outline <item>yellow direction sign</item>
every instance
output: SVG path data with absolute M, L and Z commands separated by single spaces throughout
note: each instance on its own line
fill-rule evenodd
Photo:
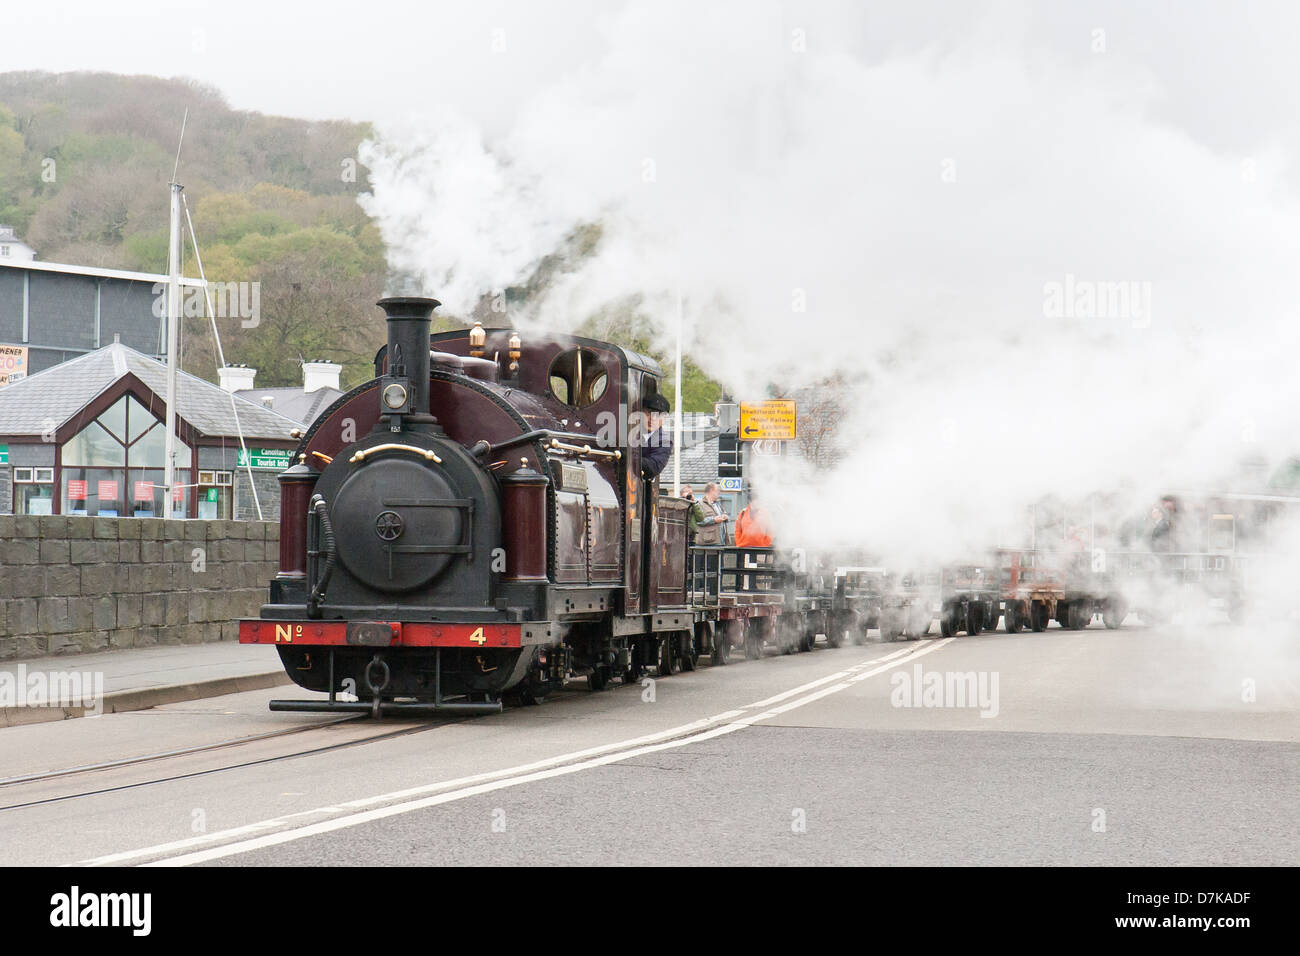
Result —
M 757 441 L 764 440 L 787 441 L 795 440 L 797 432 L 796 423 L 796 403 L 792 400 L 769 400 L 762 402 L 740 404 L 740 414 L 739 437 L 741 441 Z

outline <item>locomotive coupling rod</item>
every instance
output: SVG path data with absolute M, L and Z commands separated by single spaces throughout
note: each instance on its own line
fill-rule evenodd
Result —
M 502 713 L 501 702 L 466 701 L 437 703 L 431 702 L 406 702 L 382 701 L 379 706 L 380 715 L 398 717 L 411 716 L 415 717 L 442 714 L 465 716 Z M 268 708 L 275 712 L 369 713 L 373 714 L 374 708 L 372 702 L 352 701 L 304 700 L 271 700 Z
M 580 446 L 562 442 L 553 437 L 549 444 L 550 448 L 560 451 L 565 451 L 585 455 L 607 458 L 617 459 L 621 458 L 621 452 L 617 450 L 612 451 L 594 448 L 589 445 Z
M 442 464 L 442 460 L 431 450 L 422 449 L 414 446 L 396 443 L 385 443 L 358 451 L 349 459 L 349 463 L 356 463 L 364 461 L 367 457 L 378 452 L 389 450 L 411 452 L 435 463 Z

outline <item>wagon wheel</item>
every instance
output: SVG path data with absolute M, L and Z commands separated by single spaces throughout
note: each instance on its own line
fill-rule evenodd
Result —
M 942 637 L 947 638 L 954 636 L 953 621 L 952 615 L 946 611 L 940 616 L 940 632 Z
M 968 606 L 965 623 L 965 628 L 968 636 L 976 636 L 982 631 L 981 620 L 983 615 L 982 606 L 977 602 L 972 602 Z
M 988 603 L 988 618 L 985 622 L 985 629 L 992 631 L 996 631 L 1002 613 L 999 607 L 998 601 L 994 600 Z
M 851 635 L 850 640 L 852 644 L 856 646 L 864 644 L 868 641 L 868 632 L 870 628 L 869 618 L 862 617 L 857 628 L 850 628 Z M 881 630 L 881 634 L 882 640 L 890 639 L 885 636 L 883 618 L 879 614 L 877 617 L 877 623 Z
M 670 634 L 660 638 L 658 644 L 658 661 L 657 668 L 659 676 L 664 677 L 672 675 L 675 671 L 677 662 L 674 651 L 675 635 Z
M 786 655 L 793 653 L 799 648 L 800 638 L 800 632 L 797 625 L 785 621 L 780 618 L 776 618 L 773 624 L 776 641 L 781 654 Z
M 832 615 L 828 618 L 827 633 L 827 645 L 832 648 L 840 647 L 844 641 L 844 633 L 851 629 L 846 626 L 846 621 L 841 615 Z M 815 633 L 813 639 L 815 642 Z
M 590 690 L 594 692 L 602 691 L 607 688 L 610 676 L 607 666 L 603 664 L 598 664 L 593 667 L 591 672 L 588 676 L 588 685 Z
M 637 684 L 646 673 L 646 666 L 641 660 L 641 644 L 637 642 L 630 645 L 629 650 L 629 663 L 622 677 L 624 684 Z
M 690 672 L 696 669 L 699 655 L 692 632 L 684 631 L 679 635 L 681 670 L 685 672 Z
M 1075 601 L 1070 604 L 1066 615 L 1068 627 L 1073 630 L 1084 630 L 1091 622 L 1091 609 L 1084 601 Z
M 1108 629 L 1115 629 L 1119 628 L 1128 614 L 1128 610 L 1124 601 L 1120 599 L 1110 599 L 1105 604 L 1102 611 L 1102 618 L 1104 626 Z
M 1047 629 L 1050 619 L 1048 607 L 1045 602 L 1034 602 L 1031 608 L 1031 626 L 1033 631 L 1038 632 L 1042 632 Z
M 723 666 L 728 663 L 731 646 L 731 636 L 729 628 L 723 626 L 719 626 L 714 629 L 712 648 L 711 663 L 715 666 Z
M 1003 615 L 1004 621 L 1004 626 L 1007 633 L 1017 633 L 1022 629 L 1023 625 L 1022 617 L 1018 603 L 1012 602 L 1007 602 Z
M 744 647 L 744 652 L 746 659 L 755 660 L 762 658 L 762 650 L 764 641 L 761 632 L 756 628 L 749 628 L 745 634 Z

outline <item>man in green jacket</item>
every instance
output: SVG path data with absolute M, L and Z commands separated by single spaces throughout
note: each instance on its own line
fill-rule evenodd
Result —
M 688 524 L 694 526 L 694 543 L 700 545 L 727 545 L 726 525 L 730 517 L 718 502 L 720 488 L 716 482 L 709 482 L 706 488 L 704 497 L 693 506 Z

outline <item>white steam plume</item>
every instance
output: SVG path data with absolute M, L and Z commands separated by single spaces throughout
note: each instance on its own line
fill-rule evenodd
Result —
M 870 20 L 851 5 L 817 7 L 815 17 L 760 4 L 633 4 L 599 22 L 599 45 L 565 77 L 540 85 L 504 128 L 440 102 L 423 116 L 384 125 L 364 153 L 374 192 L 363 201 L 382 226 L 395 270 L 416 276 L 453 311 L 469 311 L 484 293 L 520 283 L 582 223 L 601 223 L 601 245 L 515 323 L 568 331 L 606 304 L 638 295 L 670 348 L 677 291 L 686 299 L 690 354 L 737 398 L 763 398 L 770 383 L 803 383 L 841 372 L 850 384 L 844 458 L 821 474 L 775 463 L 759 475 L 789 539 L 870 542 L 875 550 L 951 556 L 996 541 L 1025 505 L 1050 492 L 1064 497 L 1126 485 L 1138 496 L 1223 479 L 1247 453 L 1276 458 L 1293 450 L 1300 409 L 1291 356 L 1297 344 L 1294 280 L 1300 210 L 1287 178 L 1293 143 L 1286 138 L 1248 157 L 1212 148 L 1158 115 L 1162 84 L 1122 57 L 1056 58 L 1040 55 L 1001 7 L 942 44 L 866 58 L 857 49 Z M 1087 317 L 1090 290 L 1106 314 Z

